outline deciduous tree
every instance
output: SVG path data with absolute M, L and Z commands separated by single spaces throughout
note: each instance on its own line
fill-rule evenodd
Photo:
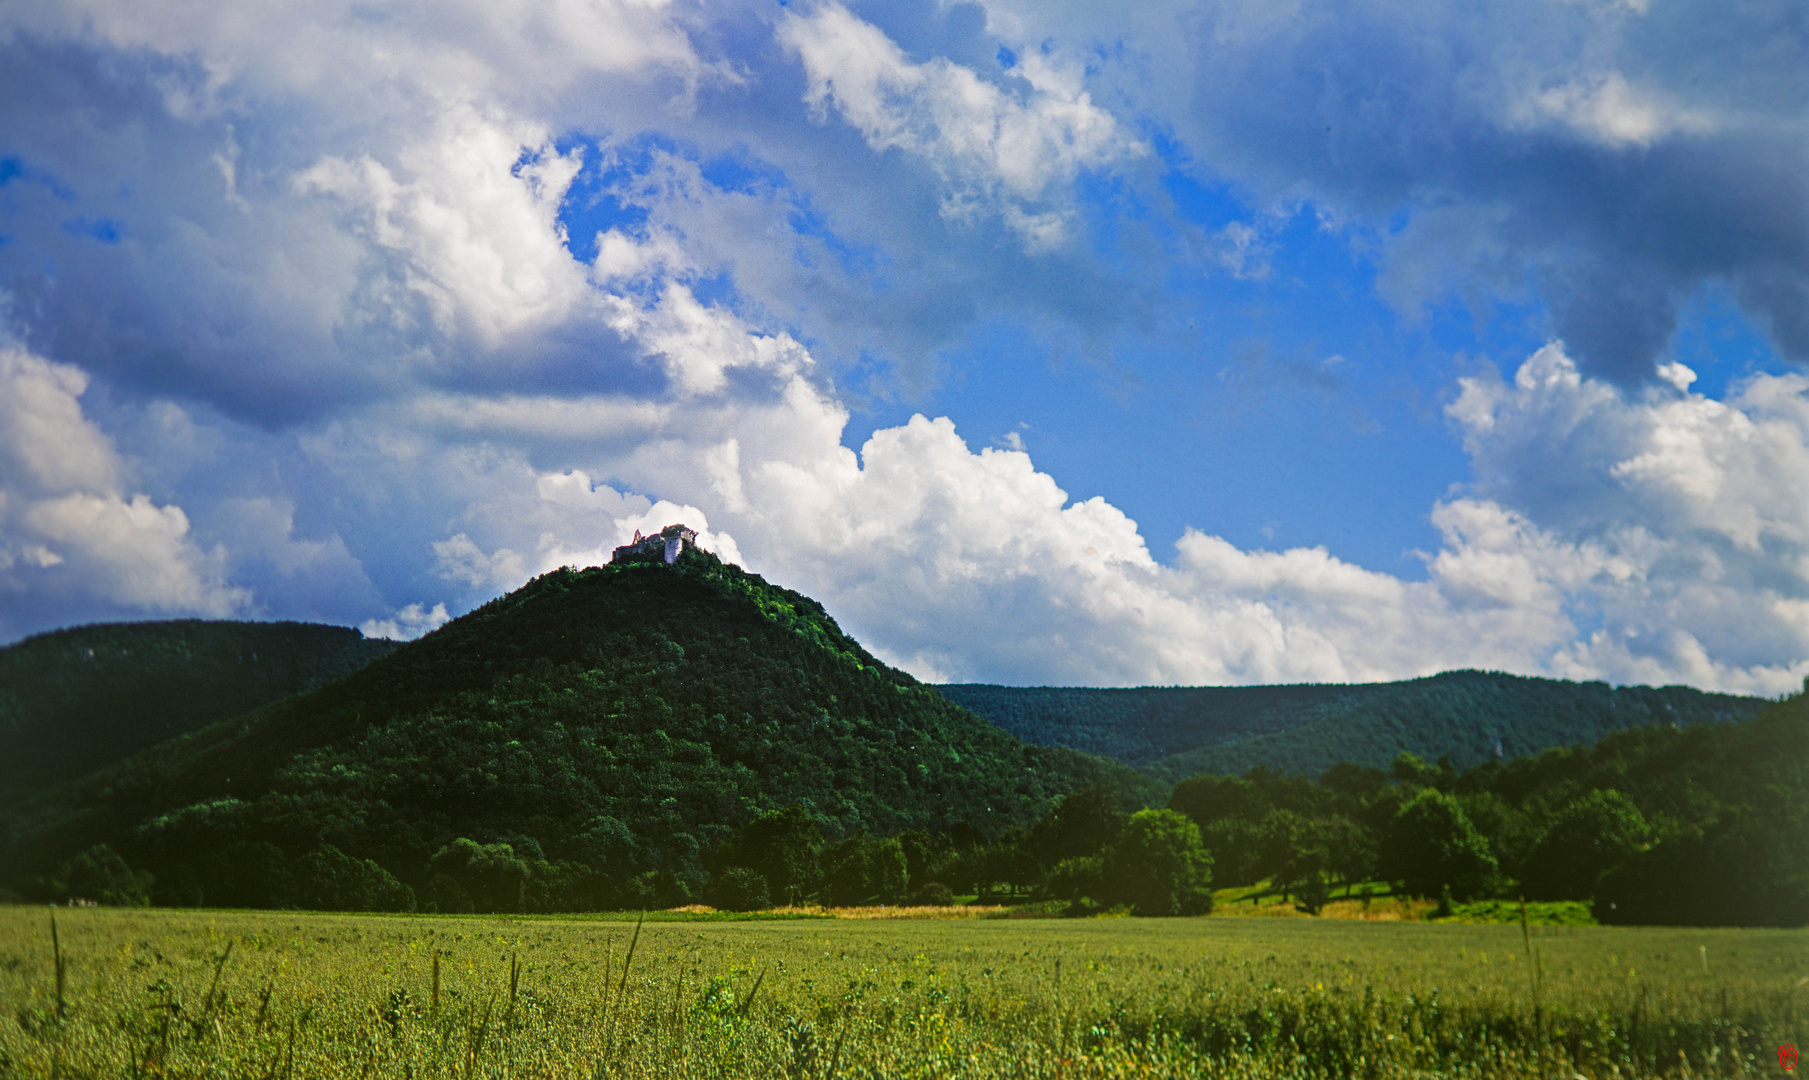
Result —
M 1131 904 L 1136 914 L 1156 916 L 1206 914 L 1211 908 L 1212 857 L 1202 844 L 1199 828 L 1186 816 L 1175 810 L 1144 810 L 1132 815 L 1107 860 L 1107 880 L 1115 899 Z

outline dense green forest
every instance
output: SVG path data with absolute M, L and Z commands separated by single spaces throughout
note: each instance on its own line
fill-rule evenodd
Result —
M 1258 767 L 1239 775 L 1211 774 L 1187 778 L 1174 787 L 1167 810 L 1191 823 L 1192 835 L 1170 825 L 1153 852 L 1147 811 L 1133 816 L 1114 792 L 1098 789 L 1068 796 L 1038 825 L 963 846 L 957 838 L 905 837 L 905 849 L 935 852 L 911 869 L 963 889 L 1010 889 L 1068 903 L 1075 914 L 1121 903 L 1135 910 L 1181 910 L 1170 896 L 1187 894 L 1178 871 L 1165 893 L 1133 869 L 1205 859 L 1214 888 L 1267 884 L 1311 913 L 1351 886 L 1461 901 L 1487 898 L 1591 901 L 1597 920 L 1608 923 L 1799 926 L 1809 924 L 1809 693 L 1768 705 L 1754 721 L 1682 727 L 1660 724 L 1611 733 L 1593 745 L 1561 748 L 1463 770 L 1402 751 L 1386 770 L 1340 762 L 1315 779 Z
M 963 684 L 938 687 L 949 698 L 1026 741 L 1044 746 L 1064 746 L 1124 761 L 1170 783 L 1199 773 L 1240 773 L 1255 767 L 1316 776 L 1339 761 L 1384 768 L 1403 749 L 1432 760 L 1447 756 L 1460 768 L 1598 739 L 1611 732 L 1657 723 L 1681 726 L 1751 719 L 1764 703 L 1761 699 L 1708 693 L 1687 687 L 1611 687 L 1601 682 L 1579 683 L 1477 671 L 1455 671 L 1415 680 L 1379 684 L 1127 689 L 1027 688 Z
M 1798 695 L 1747 723 L 1644 727 L 1612 734 L 1592 746 L 1563 748 L 1462 771 L 1403 751 L 1385 771 L 1341 762 L 1316 780 L 1259 768 L 1240 776 L 1201 774 L 1176 785 L 1165 809 L 1140 808 L 1134 794 L 1102 784 L 1063 795 L 1038 822 L 986 835 L 966 825 L 832 839 L 801 804 L 770 811 L 736 829 L 714 852 L 705 899 L 723 909 L 746 910 L 808 898 L 838 904 L 885 902 L 948 903 L 956 893 L 1043 903 L 1046 910 L 1081 916 L 1113 909 L 1148 915 L 1200 914 L 1212 909 L 1214 888 L 1263 885 L 1315 914 L 1340 892 L 1456 900 L 1587 901 L 1604 924 L 1809 925 L 1809 698 Z M 486 904 L 515 903 L 521 886 L 497 877 Z
M 34 897 L 122 903 L 375 910 L 520 911 L 666 906 L 696 899 L 739 910 L 793 901 L 946 903 L 957 893 L 1040 900 L 1072 913 L 1194 914 L 1210 909 L 1213 888 L 1266 884 L 1310 912 L 1351 886 L 1436 897 L 1591 901 L 1601 922 L 1767 925 L 1809 924 L 1809 695 L 1773 703 L 1677 688 L 1622 688 L 1463 671 L 1395 684 L 1116 691 L 925 686 L 875 660 L 810 599 L 693 550 L 671 565 L 647 562 L 549 574 L 408 646 L 363 641 L 354 631 L 287 624 L 146 623 L 46 634 L 1 652 L 13 760 L 115 750 L 121 740 L 188 732 L 58 788 L 18 797 L 0 817 L 0 887 Z M 1147 772 L 1064 746 L 1025 745 L 1009 731 L 1139 763 Z M 203 727 L 244 701 L 260 708 Z M 1006 731 L 954 702 L 972 703 Z
M 13 809 L 0 823 L 0 864 L 16 891 L 141 893 L 164 903 L 254 906 L 582 907 L 675 902 L 703 888 L 715 850 L 764 812 L 798 805 L 831 842 L 960 825 L 988 834 L 1033 823 L 1056 796 L 1103 780 L 1135 802 L 1161 798 L 1162 787 L 1123 765 L 1068 750 L 1028 746 L 869 655 L 811 599 L 773 586 L 704 552 L 689 551 L 672 565 L 636 564 L 548 574 L 331 685 L 179 738 Z
M 67 781 L 165 740 L 334 681 L 395 650 L 396 642 L 364 639 L 355 629 L 311 624 L 184 620 L 87 626 L 38 635 L 0 649 L 0 803 Z
M 1024 740 L 1039 745 L 1062 745 L 1146 768 L 1167 757 L 1208 745 L 1284 731 L 1310 721 L 1336 705 L 1374 693 L 1375 687 L 1324 684 L 1236 687 L 1148 687 L 1104 689 L 1077 687 L 1015 687 L 984 684 L 949 684 L 936 687 L 952 700 Z

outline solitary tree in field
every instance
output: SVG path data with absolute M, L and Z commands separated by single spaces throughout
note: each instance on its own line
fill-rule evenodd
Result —
M 1417 754 L 1403 750 L 1393 760 L 1390 771 L 1393 779 L 1402 783 L 1419 786 L 1431 786 L 1437 783 L 1441 777 L 1441 771 L 1438 766 L 1427 762 Z
M 1116 840 L 1126 821 L 1126 815 L 1118 809 L 1117 796 L 1109 786 L 1102 782 L 1083 790 L 1065 795 L 1031 832 L 1031 845 L 1038 860 L 1044 868 L 1050 868 L 1068 859 L 1097 855 Z
M 713 906 L 727 911 L 751 911 L 772 907 L 767 879 L 757 871 L 746 867 L 729 867 L 713 875 L 706 897 Z
M 1374 834 L 1347 816 L 1336 815 L 1319 823 L 1319 834 L 1329 853 L 1328 867 L 1346 886 L 1369 879 L 1375 868 L 1377 855 Z
M 825 891 L 829 900 L 838 906 L 849 906 L 874 901 L 881 903 L 897 903 L 905 897 L 909 884 L 907 863 L 902 846 L 897 838 L 875 841 L 862 832 L 826 849 L 823 853 Z
M 1181 812 L 1202 826 L 1221 819 L 1261 817 L 1267 806 L 1255 784 L 1247 778 L 1216 775 L 1201 775 L 1182 780 L 1175 786 L 1168 808 Z
M 81 898 L 105 905 L 142 906 L 150 902 L 151 874 L 132 870 L 118 854 L 105 844 L 97 844 L 77 855 L 62 866 L 53 885 L 54 894 L 62 899 Z
M 1187 816 L 1172 810 L 1145 810 L 1132 815 L 1107 861 L 1107 885 L 1119 898 L 1130 903 L 1137 914 L 1155 916 L 1204 914 L 1211 910 L 1212 857 L 1202 844 L 1199 829 Z
M 1380 870 L 1389 880 L 1402 884 L 1411 895 L 1436 896 L 1448 885 L 1456 899 L 1467 899 L 1481 894 L 1498 867 L 1485 838 L 1477 831 L 1453 797 L 1430 787 L 1411 797 L 1396 813 L 1381 843 Z
M 319 845 L 296 863 L 296 899 L 303 907 L 318 910 L 383 911 L 405 911 L 414 909 L 415 901 L 412 891 L 374 861 L 357 859 L 330 845 Z
M 1652 836 L 1650 827 L 1637 807 L 1619 791 L 1599 789 L 1569 803 L 1530 854 L 1521 880 L 1528 897 L 1545 900 L 1581 900 L 1593 898 L 1598 879 L 1644 848 Z
M 868 861 L 873 892 L 882 903 L 899 903 L 905 899 L 909 885 L 908 863 L 900 841 L 896 838 L 890 838 L 873 845 Z
M 741 827 L 719 855 L 719 868 L 744 867 L 760 874 L 766 880 L 768 896 L 776 902 L 793 902 L 815 887 L 818 856 L 822 841 L 819 827 L 803 807 L 795 804 L 785 809 L 768 812 Z
M 523 911 L 529 868 L 525 861 L 517 857 L 511 845 L 502 843 L 482 845 L 462 836 L 437 851 L 431 860 L 430 887 L 436 907 L 442 911 L 513 912 Z

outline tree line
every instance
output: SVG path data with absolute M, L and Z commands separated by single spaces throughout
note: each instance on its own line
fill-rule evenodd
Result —
M 1689 726 L 1651 725 L 1610 734 L 1590 747 L 1570 747 L 1462 770 L 1402 751 L 1386 770 L 1340 762 L 1313 779 L 1258 767 L 1240 776 L 1200 774 L 1177 783 L 1164 809 L 1128 813 L 1121 794 L 1102 784 L 1065 796 L 1036 824 L 985 838 L 973 830 L 915 831 L 878 844 L 895 886 L 830 884 L 825 861 L 817 878 L 831 902 L 904 899 L 909 883 L 920 882 L 918 899 L 958 892 L 1066 901 L 1077 915 L 1119 905 L 1141 914 L 1182 914 L 1210 910 L 1210 889 L 1263 884 L 1312 913 L 1342 888 L 1380 886 L 1393 894 L 1464 901 L 1489 897 L 1586 901 L 1601 922 L 1721 925 L 1809 925 L 1809 696 L 1800 694 L 1768 706 L 1756 721 Z M 742 904 L 809 891 L 813 831 L 807 816 L 795 809 L 751 823 L 718 857 L 719 872 L 735 875 Z
M 1343 888 L 1382 886 L 1393 894 L 1466 900 L 1495 897 L 1588 901 L 1602 923 L 1809 925 L 1809 698 L 1797 694 L 1747 724 L 1652 726 L 1613 734 L 1597 743 L 1464 770 L 1402 752 L 1387 771 L 1342 762 L 1315 779 L 1258 768 L 1239 776 L 1199 775 L 1177 784 L 1164 807 L 1136 809 L 1122 790 L 1101 782 L 1058 798 L 1035 823 L 988 834 L 968 823 L 875 836 L 863 830 L 835 838 L 802 803 L 752 816 L 702 857 L 708 873 L 685 876 L 650 868 L 624 880 L 581 860 L 548 859 L 537 843 L 481 843 L 461 837 L 435 852 L 411 889 L 378 864 L 323 845 L 295 856 L 250 841 L 221 849 L 217 857 L 225 890 L 194 901 L 249 906 L 301 906 L 458 911 L 536 911 L 663 907 L 700 900 L 728 910 L 751 910 L 785 904 L 948 904 L 956 897 L 1057 901 L 1071 915 L 1118 907 L 1140 915 L 1197 915 L 1211 910 L 1213 889 L 1260 884 L 1314 913 Z M 55 891 L 115 902 L 144 902 L 152 895 L 149 877 L 104 847 L 87 851 L 63 867 Z

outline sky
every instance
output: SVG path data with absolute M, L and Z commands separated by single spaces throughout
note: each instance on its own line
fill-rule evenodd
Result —
M 1801 0 L 1224 0 L 1194 3 L 687 0 L 0 0 L 0 642 L 83 622 L 185 617 L 311 620 L 412 639 L 554 567 L 596 565 L 636 532 L 684 521 L 721 557 L 812 596 L 877 655 L 927 680 L 1094 686 L 1384 681 L 1461 668 L 1780 695 L 1809 677 L 1809 14 Z

